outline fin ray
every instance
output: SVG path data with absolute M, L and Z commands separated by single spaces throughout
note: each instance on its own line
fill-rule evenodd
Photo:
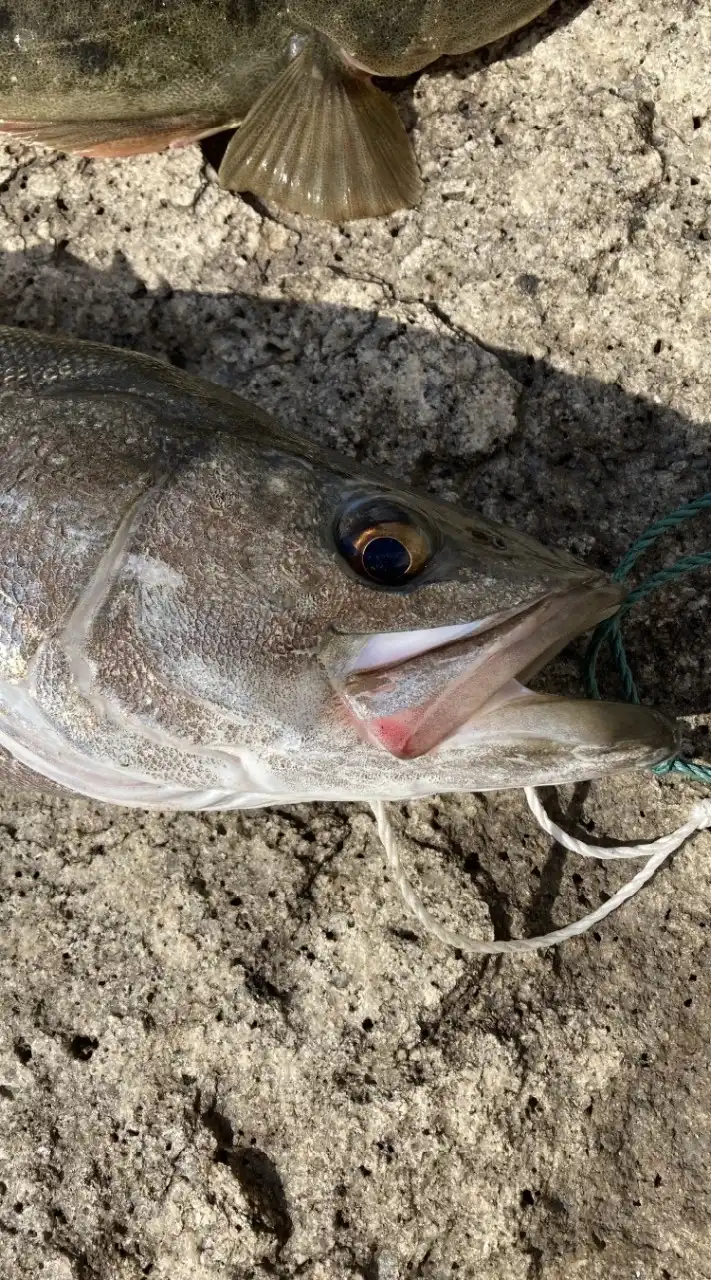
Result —
M 412 147 L 394 103 L 363 74 L 352 70 L 324 38 L 312 37 L 257 100 L 228 146 L 218 175 L 223 186 L 233 190 L 248 191 L 291 211 L 335 221 L 381 216 L 417 203 L 422 190 Z
M 168 117 L 125 119 L 49 121 L 0 121 L 0 133 L 62 152 L 77 153 L 87 157 L 120 157 L 157 152 L 173 145 L 190 143 L 228 126 L 215 123 L 214 118 Z

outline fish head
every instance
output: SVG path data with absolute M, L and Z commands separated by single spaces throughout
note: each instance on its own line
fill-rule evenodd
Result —
M 534 694 L 526 684 L 572 638 L 616 611 L 625 592 L 601 573 L 510 528 L 392 482 L 280 429 L 267 414 L 230 393 L 151 360 L 91 345 L 4 329 L 0 337 L 3 534 L 10 587 L 3 597 L 5 646 L 0 654 L 0 745 L 23 766 L 58 785 L 103 801 L 182 808 L 229 807 L 291 800 L 383 798 L 572 781 L 656 763 L 674 753 L 675 727 L 651 709 Z
M 219 542 L 223 566 L 216 580 L 230 584 L 222 593 L 224 626 L 212 629 L 210 661 L 226 653 L 219 702 L 250 722 L 250 737 L 269 759 L 301 759 L 305 773 L 310 755 L 336 762 L 342 788 L 362 789 L 374 758 L 384 787 L 413 786 L 437 774 L 437 788 L 455 785 L 519 785 L 550 773 L 588 777 L 666 758 L 674 749 L 674 731 L 665 719 L 649 709 L 576 701 L 533 693 L 526 685 L 569 641 L 618 610 L 625 590 L 600 572 L 509 527 L 359 471 L 345 460 L 278 439 L 243 444 L 223 480 L 223 500 L 232 506 Z M 194 604 L 204 604 L 204 560 Z M 189 524 L 194 532 L 202 517 L 196 511 Z

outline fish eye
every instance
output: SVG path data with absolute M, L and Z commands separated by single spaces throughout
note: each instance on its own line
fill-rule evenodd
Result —
M 405 585 L 419 576 L 430 561 L 436 549 L 435 537 L 432 530 L 420 514 L 383 499 L 371 499 L 351 506 L 342 513 L 336 524 L 335 539 L 338 552 L 358 575 L 375 584 L 386 587 L 397 587 Z

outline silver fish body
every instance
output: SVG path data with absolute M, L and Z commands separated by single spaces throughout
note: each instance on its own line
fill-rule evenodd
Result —
M 136 0 L 9 0 L 0 13 L 0 130 L 62 149 L 98 156 L 154 151 L 240 124 L 221 165 L 220 180 L 232 190 L 249 190 L 294 211 L 337 220 L 378 215 L 417 203 L 421 185 L 409 141 L 393 102 L 371 83 L 371 75 L 403 77 L 443 55 L 473 50 L 524 24 L 548 7 L 551 0 L 383 0 L 293 0 L 162 0 L 149 6 Z
M 650 765 L 674 751 L 675 727 L 650 709 L 536 695 L 524 683 L 572 637 L 617 609 L 622 592 L 602 575 L 512 530 L 361 472 L 348 461 L 288 435 L 254 405 L 153 360 L 92 344 L 0 328 L 0 744 L 11 781 L 54 786 L 116 804 L 200 809 L 256 806 L 281 801 L 412 797 L 441 792 L 564 782 Z

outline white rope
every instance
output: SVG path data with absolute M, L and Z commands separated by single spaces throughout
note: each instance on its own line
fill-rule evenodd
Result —
M 589 845 L 563 831 L 547 814 L 534 788 L 525 788 L 526 799 L 540 826 L 559 843 L 582 856 L 609 859 L 648 857 L 645 866 L 602 905 L 578 921 L 539 937 L 501 941 L 486 941 L 463 935 L 441 923 L 430 913 L 406 876 L 401 863 L 397 837 L 381 800 L 370 801 L 391 873 L 406 905 L 422 926 L 445 944 L 469 953 L 486 955 L 529 952 L 544 948 L 583 934 L 637 893 L 654 874 L 670 854 L 676 850 L 695 832 L 711 827 L 711 800 L 701 801 L 694 806 L 688 820 L 675 831 L 648 844 L 602 848 Z

